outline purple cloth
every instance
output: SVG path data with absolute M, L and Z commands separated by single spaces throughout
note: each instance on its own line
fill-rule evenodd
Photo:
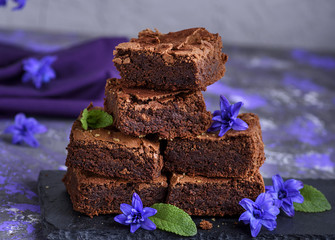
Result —
M 46 54 L 0 43 L 0 116 L 9 115 L 13 115 L 19 112 L 36 115 L 68 117 L 76 117 L 82 109 L 88 106 L 91 101 L 97 106 L 102 105 L 103 101 L 106 79 L 112 77 L 120 77 L 112 61 L 113 57 L 113 51 L 119 43 L 127 41 L 127 38 L 119 38 L 103 38 L 95 40 L 79 45 Z M 32 82 L 26 83 L 22 83 L 21 79 L 24 72 L 22 66 L 22 60 L 30 57 L 34 57 L 39 59 L 46 55 L 50 55 L 57 56 L 57 60 L 51 65 L 56 73 L 56 78 L 41 87 L 41 89 L 36 89 Z

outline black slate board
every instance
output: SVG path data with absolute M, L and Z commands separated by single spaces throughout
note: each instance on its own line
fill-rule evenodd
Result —
M 206 218 L 196 217 L 192 217 L 198 226 L 201 219 L 205 219 L 213 223 L 213 228 L 210 230 L 204 230 L 198 229 L 198 233 L 196 236 L 187 238 L 178 236 L 174 234 L 158 230 L 152 231 L 148 231 L 140 229 L 134 234 L 129 233 L 129 227 L 121 225 L 113 221 L 114 215 L 105 215 L 94 217 L 93 219 L 72 210 L 72 204 L 61 180 L 66 171 L 41 171 L 39 177 L 38 186 L 41 209 L 44 237 L 48 239 L 247 239 L 251 238 L 249 226 L 238 223 L 237 218 L 215 218 L 214 222 L 211 217 Z M 321 213 L 306 213 L 296 212 L 295 218 L 290 218 L 281 213 L 278 217 L 277 222 L 277 229 L 271 232 L 267 231 L 263 227 L 257 239 L 335 239 L 335 180 L 319 180 L 305 179 L 304 183 L 309 184 L 317 188 L 324 193 L 332 206 L 332 210 Z M 266 178 L 266 184 L 271 183 Z

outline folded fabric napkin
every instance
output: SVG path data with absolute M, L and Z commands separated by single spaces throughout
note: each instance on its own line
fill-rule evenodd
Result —
M 76 117 L 82 109 L 89 105 L 91 101 L 96 105 L 102 105 L 104 94 L 104 89 L 107 78 L 114 77 L 118 77 L 119 75 L 113 64 L 113 51 L 119 43 L 127 41 L 127 38 L 102 38 L 65 49 L 45 54 L 21 48 L 0 43 L 0 116 L 4 116 L 13 115 L 19 112 L 30 114 L 49 116 L 70 117 Z M 52 65 L 57 77 L 40 88 L 36 88 L 32 82 L 23 83 L 22 78 L 24 74 L 23 64 L 23 60 L 30 58 L 40 59 L 47 55 L 56 56 L 57 60 Z

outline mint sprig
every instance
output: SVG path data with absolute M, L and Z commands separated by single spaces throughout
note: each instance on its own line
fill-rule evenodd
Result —
M 296 211 L 306 212 L 310 213 L 321 212 L 332 209 L 330 204 L 324 195 L 320 191 L 313 187 L 309 185 L 305 184 L 303 188 L 299 191 L 304 198 L 304 202 L 300 204 L 295 202 L 293 203 Z
M 161 203 L 157 203 L 151 206 L 151 207 L 157 210 L 157 213 L 153 216 L 148 218 L 153 221 L 158 229 L 170 232 L 183 236 L 193 236 L 197 234 L 197 229 L 195 224 L 190 216 L 186 212 L 179 208 L 175 206 L 168 204 Z
M 109 126 L 113 124 L 113 118 L 111 115 L 104 111 L 96 109 L 91 110 L 87 110 L 87 108 L 85 108 L 82 113 L 82 116 L 80 120 L 82 124 L 82 126 L 84 130 L 88 130 L 88 128 L 95 129 L 99 128 L 103 128 Z

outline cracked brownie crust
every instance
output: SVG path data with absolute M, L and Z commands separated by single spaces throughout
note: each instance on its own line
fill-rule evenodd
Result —
M 122 85 L 126 87 L 141 87 L 150 89 L 175 91 L 180 90 L 205 90 L 207 86 L 212 84 L 224 76 L 227 57 L 222 51 L 222 41 L 220 35 L 209 33 L 205 28 L 194 28 L 166 34 L 148 29 L 141 31 L 136 39 L 135 38 L 128 42 L 119 44 L 114 52 L 115 57 L 113 61 L 122 78 Z

